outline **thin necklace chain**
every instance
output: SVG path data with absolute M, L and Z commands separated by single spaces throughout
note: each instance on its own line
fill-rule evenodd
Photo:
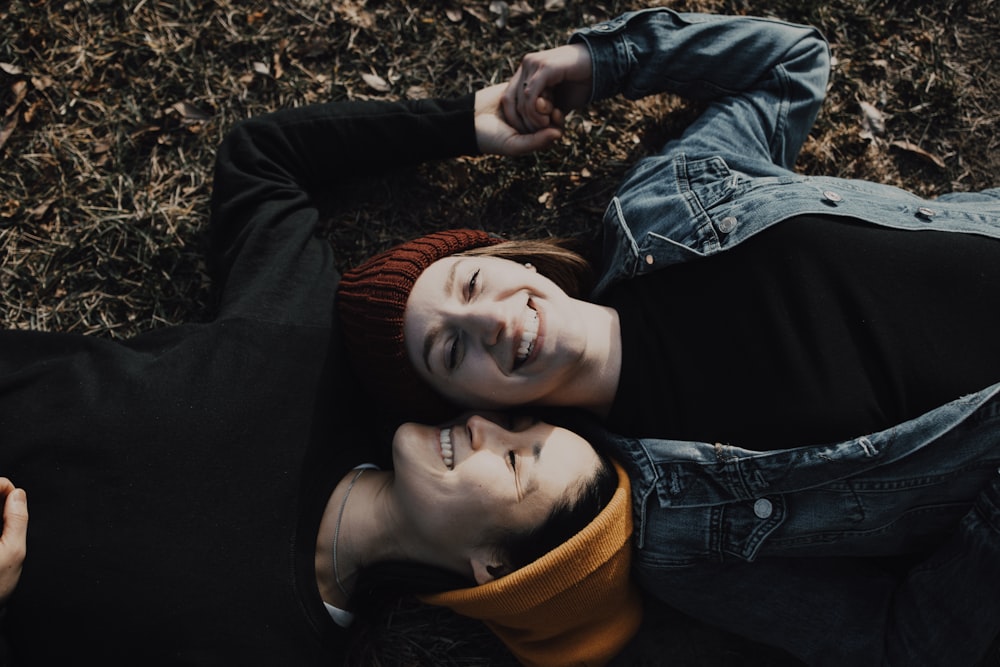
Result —
M 359 477 L 364 472 L 365 468 L 360 468 L 350 482 L 343 499 L 340 507 L 333 542 L 333 566 L 336 584 L 347 600 L 350 597 L 342 583 L 339 575 L 337 549 L 341 524 L 349 495 Z

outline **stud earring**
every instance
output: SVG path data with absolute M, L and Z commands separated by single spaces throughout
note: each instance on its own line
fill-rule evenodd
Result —
M 524 265 L 526 269 L 530 270 L 534 270 L 535 268 L 533 264 L 529 262 L 525 262 Z

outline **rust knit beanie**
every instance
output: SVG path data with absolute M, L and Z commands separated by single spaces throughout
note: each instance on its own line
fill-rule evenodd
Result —
M 388 401 L 387 409 L 396 411 L 400 417 L 434 420 L 447 418 L 457 410 L 420 378 L 407 357 L 404 345 L 403 318 L 408 297 L 417 279 L 426 268 L 439 259 L 476 248 L 500 243 L 502 239 L 480 230 L 457 229 L 434 233 L 400 244 L 369 259 L 360 265 L 345 272 L 339 284 L 337 298 L 337 309 L 346 345 L 356 372 L 367 389 L 376 396 Z
M 630 576 L 631 554 L 632 514 L 629 478 L 621 466 L 615 463 L 619 487 L 608 504 L 589 525 L 568 541 L 532 563 L 505 576 L 480 586 L 419 597 L 427 603 L 451 608 L 456 613 L 481 620 L 499 637 L 521 663 L 529 667 L 598 667 L 606 664 L 619 653 L 637 633 L 642 619 L 642 601 L 637 588 Z

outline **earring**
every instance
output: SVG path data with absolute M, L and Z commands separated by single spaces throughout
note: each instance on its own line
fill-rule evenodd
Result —
M 530 270 L 534 270 L 535 268 L 533 264 L 529 262 L 525 262 L 524 265 L 526 269 Z

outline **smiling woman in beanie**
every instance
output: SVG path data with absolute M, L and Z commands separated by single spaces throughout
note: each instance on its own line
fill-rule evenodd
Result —
M 388 400 L 390 408 L 403 418 L 445 418 L 456 411 L 454 404 L 435 390 L 415 370 L 406 351 L 405 318 L 408 300 L 414 286 L 426 269 L 439 260 L 458 257 L 488 257 L 508 261 L 544 275 L 568 295 L 577 297 L 587 292 L 592 281 L 592 267 L 586 259 L 574 250 L 572 241 L 559 239 L 529 240 L 506 240 L 483 231 L 470 229 L 456 229 L 433 233 L 399 244 L 344 272 L 338 289 L 337 308 L 346 344 L 351 351 L 359 377 L 373 395 Z

